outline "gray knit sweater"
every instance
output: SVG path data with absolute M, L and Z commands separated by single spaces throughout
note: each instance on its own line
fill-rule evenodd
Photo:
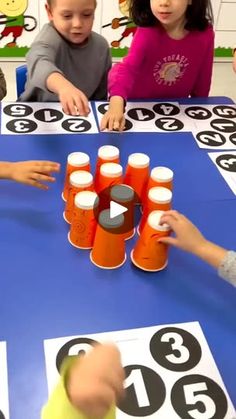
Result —
M 218 272 L 219 276 L 226 280 L 235 286 L 236 286 L 236 252 L 232 251 L 228 251 L 218 270 Z
M 28 75 L 25 90 L 19 99 L 21 101 L 39 101 L 43 102 L 58 101 L 58 97 L 47 89 L 46 85 L 46 81 L 49 75 L 54 72 L 59 72 L 68 80 L 85 94 L 89 100 L 106 100 L 107 96 L 107 75 L 111 65 L 111 60 L 109 47 L 107 41 L 99 34 L 92 32 L 86 44 L 82 46 L 73 44 L 65 40 L 57 31 L 51 23 L 47 23 L 42 29 L 32 44 L 29 52 L 26 57 Z

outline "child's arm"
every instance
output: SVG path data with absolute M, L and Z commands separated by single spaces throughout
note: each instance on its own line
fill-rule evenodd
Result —
M 47 77 L 46 83 L 48 90 L 58 95 L 60 102 L 65 113 L 71 115 L 78 115 L 87 116 L 90 111 L 87 98 L 83 92 L 77 88 L 70 82 L 59 72 L 53 72 Z
M 114 345 L 108 344 L 102 344 L 97 346 L 84 356 L 80 357 L 68 357 L 63 364 L 61 374 L 61 380 L 50 398 L 48 403 L 44 408 L 42 414 L 42 419 L 85 419 L 89 418 L 96 419 L 115 419 L 115 405 L 117 401 L 123 394 L 123 389 L 124 371 L 121 365 L 119 350 Z
M 61 166 L 57 163 L 49 161 L 23 161 L 21 162 L 0 162 L 0 179 L 7 179 L 16 181 L 25 184 L 37 187 L 41 189 L 47 190 L 49 187 L 42 182 L 55 182 L 55 177 L 51 176 L 52 172 L 59 172 Z
M 27 83 L 29 82 L 29 86 L 45 91 L 50 91 L 56 95 L 60 101 L 63 109 L 66 114 L 77 115 L 79 113 L 84 116 L 89 114 L 88 100 L 84 93 L 73 85 L 64 75 L 58 66 L 58 55 L 61 51 L 60 48 L 62 41 L 61 37 L 53 27 L 49 25 L 45 25 L 33 43 L 26 57 L 27 59 Z M 24 92 L 21 97 L 21 100 L 27 101 L 27 84 L 26 85 L 26 97 Z
M 164 213 L 161 219 L 161 223 L 167 223 L 175 233 L 176 237 L 167 237 L 159 239 L 160 242 L 167 244 L 173 245 L 181 249 L 194 254 L 217 269 L 219 274 L 225 279 L 236 285 L 236 253 L 227 250 L 207 240 L 192 222 L 183 215 L 173 209 Z
M 235 48 L 233 50 L 233 69 L 236 74 L 236 45 Z
M 6 83 L 5 77 L 1 69 L 0 70 L 0 100 L 1 100 L 5 97 L 7 92 Z
M 219 267 L 227 252 L 226 250 L 208 241 L 191 221 L 187 219 L 184 215 L 174 210 L 165 212 L 161 219 L 161 223 L 167 223 L 175 233 L 177 235 L 175 237 L 171 237 L 161 238 L 160 241 L 164 243 L 170 244 L 189 252 L 194 254 L 210 264 L 217 269 Z
M 101 121 L 101 125 L 100 127 L 101 131 L 105 130 L 106 128 L 110 131 L 123 131 L 125 126 L 124 107 L 125 103 L 123 98 L 119 96 L 112 96 L 109 103 L 109 107 L 107 112 L 104 115 Z
M 150 43 L 153 38 L 152 29 L 148 28 L 138 28 L 135 34 L 127 56 L 123 60 L 122 62 L 116 64 L 111 69 L 108 76 L 108 91 L 110 99 L 109 109 L 102 119 L 100 127 L 101 130 L 107 129 L 110 130 L 123 130 L 125 126 L 124 109 L 127 98 L 132 99 L 130 96 L 130 92 L 132 91 L 133 85 L 139 74 L 142 63 L 145 58 L 145 53 Z M 143 83 L 141 79 L 139 83 Z

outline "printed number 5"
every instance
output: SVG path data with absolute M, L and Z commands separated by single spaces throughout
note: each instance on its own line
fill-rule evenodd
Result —
M 197 394 L 208 390 L 206 383 L 202 382 L 201 383 L 197 383 L 185 385 L 183 387 L 186 403 L 188 405 L 195 405 L 199 402 L 203 404 L 205 407 L 205 411 L 201 412 L 197 409 L 193 409 L 188 411 L 188 413 L 192 418 L 197 419 L 210 419 L 214 416 L 216 412 L 216 408 L 215 404 L 211 398 L 208 395 L 204 394 Z

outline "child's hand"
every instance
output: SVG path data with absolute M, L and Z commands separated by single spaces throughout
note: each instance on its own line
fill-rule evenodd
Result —
M 90 111 L 88 104 L 88 100 L 84 93 L 76 87 L 70 82 L 61 74 L 57 72 L 52 72 L 48 77 L 46 81 L 46 85 L 48 90 L 58 95 L 60 101 L 64 112 L 67 114 L 75 116 L 81 115 L 82 116 L 87 116 Z
M 122 97 L 118 96 L 115 96 L 111 97 L 108 110 L 104 115 L 101 121 L 101 125 L 100 127 L 101 131 L 107 129 L 110 131 L 123 131 L 125 127 L 124 106 L 124 101 Z
M 65 89 L 63 86 L 61 89 L 58 89 L 58 94 L 62 107 L 63 110 L 66 114 L 76 116 L 80 115 L 83 116 L 88 116 L 90 110 L 87 98 L 83 92 L 70 83 L 68 83 Z
M 60 168 L 60 164 L 55 162 L 47 161 L 23 161 L 21 162 L 13 162 L 9 163 L 9 179 L 25 184 L 34 186 L 41 189 L 47 190 L 49 187 L 42 182 L 54 182 L 56 177 L 51 176 L 52 172 L 59 172 Z
M 164 237 L 159 239 L 160 242 L 167 244 L 173 245 L 184 250 L 198 255 L 201 249 L 206 245 L 207 241 L 201 233 L 194 224 L 183 215 L 173 209 L 164 213 L 161 218 L 161 224 L 165 223 L 169 225 L 176 235 L 175 237 Z
M 118 399 L 123 396 L 123 391 L 124 371 L 122 367 L 119 350 L 112 344 L 102 344 L 97 346 L 87 354 L 79 358 L 71 367 L 68 374 L 67 383 L 67 392 L 71 403 L 83 413 L 87 418 L 98 419 L 103 418 L 112 406 L 115 405 Z
M 234 50 L 233 61 L 233 69 L 236 74 L 236 49 Z

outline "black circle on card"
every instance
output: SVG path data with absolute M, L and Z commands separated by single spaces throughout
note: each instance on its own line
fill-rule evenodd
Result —
M 127 119 L 125 119 L 125 126 L 124 131 L 128 131 L 133 128 L 133 125 L 131 121 Z
M 224 419 L 227 413 L 228 407 L 227 399 L 221 387 L 214 381 L 208 377 L 196 374 L 194 375 L 187 375 L 179 379 L 174 385 L 171 392 L 171 402 L 174 409 L 181 419 L 199 419 L 203 417 L 206 419 Z
M 5 419 L 5 417 L 0 409 L 0 419 Z
M 45 109 L 40 109 L 34 113 L 34 117 L 38 120 L 47 123 L 56 122 L 62 119 L 63 117 L 63 113 L 55 109 L 49 108 L 43 108 Z
M 132 119 L 137 121 L 144 122 L 149 121 L 155 118 L 155 114 L 152 110 L 145 108 L 141 108 L 133 108 L 127 111 L 127 116 L 128 116 Z
M 180 113 L 180 111 L 179 107 L 173 104 L 169 103 L 158 103 L 153 106 L 153 109 L 157 114 L 167 116 L 172 116 L 176 115 Z
M 160 376 L 153 370 L 145 366 L 136 364 L 137 365 L 131 365 L 124 367 L 126 379 L 125 384 L 125 397 L 118 404 L 119 409 L 129 415 L 137 417 L 143 417 L 151 415 L 161 408 L 165 400 L 166 394 L 165 384 Z
M 66 120 L 62 122 L 62 126 L 66 131 L 76 133 L 83 133 L 89 131 L 91 128 L 91 123 L 88 121 L 82 118 L 69 118 L 71 119 L 66 119 Z
M 37 129 L 37 125 L 34 121 L 27 119 L 13 119 L 6 124 L 6 128 L 10 131 L 14 133 L 23 134 L 32 132 L 36 130 Z
M 151 339 L 150 344 L 150 351 L 152 356 L 157 363 L 163 367 L 169 370 L 174 371 L 187 371 L 191 369 L 197 365 L 200 361 L 202 352 L 201 347 L 197 339 L 190 333 L 185 330 L 179 328 L 173 327 L 167 327 L 162 329 L 155 333 Z
M 211 111 L 209 109 L 199 106 L 190 106 L 185 109 L 185 114 L 189 117 L 193 119 L 200 120 L 204 120 L 209 119 L 212 115 Z
M 236 133 L 234 133 L 229 136 L 229 140 L 235 145 L 236 145 Z
M 81 349 L 76 352 L 76 355 L 83 354 L 85 353 L 85 350 L 83 349 L 83 345 L 88 345 L 92 347 L 98 344 L 99 343 L 94 340 L 89 338 L 83 337 L 79 338 L 75 338 L 67 342 L 62 346 L 58 352 L 56 359 L 56 365 L 58 372 L 60 372 L 60 368 L 64 358 L 68 356 L 71 349 L 75 346 L 80 346 L 81 344 Z
M 155 122 L 156 127 L 164 131 L 172 132 L 182 130 L 184 126 L 183 122 L 175 118 L 169 117 L 161 117 L 163 118 L 158 118 Z
M 216 118 L 218 119 L 211 120 L 210 124 L 212 128 L 217 130 L 221 132 L 228 133 L 236 132 L 236 124 L 233 120 L 221 118 Z
M 201 131 L 196 134 L 196 137 L 198 141 L 205 145 L 217 147 L 219 146 L 219 147 L 226 143 L 226 139 L 223 134 L 220 133 L 215 131 Z
M 30 106 L 23 104 L 18 103 L 14 103 L 6 106 L 3 108 L 3 111 L 6 115 L 17 118 L 18 117 L 20 118 L 25 117 L 29 115 L 33 112 L 33 110 Z
M 218 105 L 213 108 L 213 113 L 218 116 L 222 118 L 235 118 L 236 116 L 236 107 L 231 106 L 227 105 Z
M 97 109 L 99 113 L 100 112 L 101 114 L 105 114 L 108 110 L 109 104 L 108 102 L 106 103 L 100 104 Z
M 231 172 L 236 172 L 236 155 L 230 154 L 222 154 L 216 158 L 216 163 L 218 166 L 224 170 Z

